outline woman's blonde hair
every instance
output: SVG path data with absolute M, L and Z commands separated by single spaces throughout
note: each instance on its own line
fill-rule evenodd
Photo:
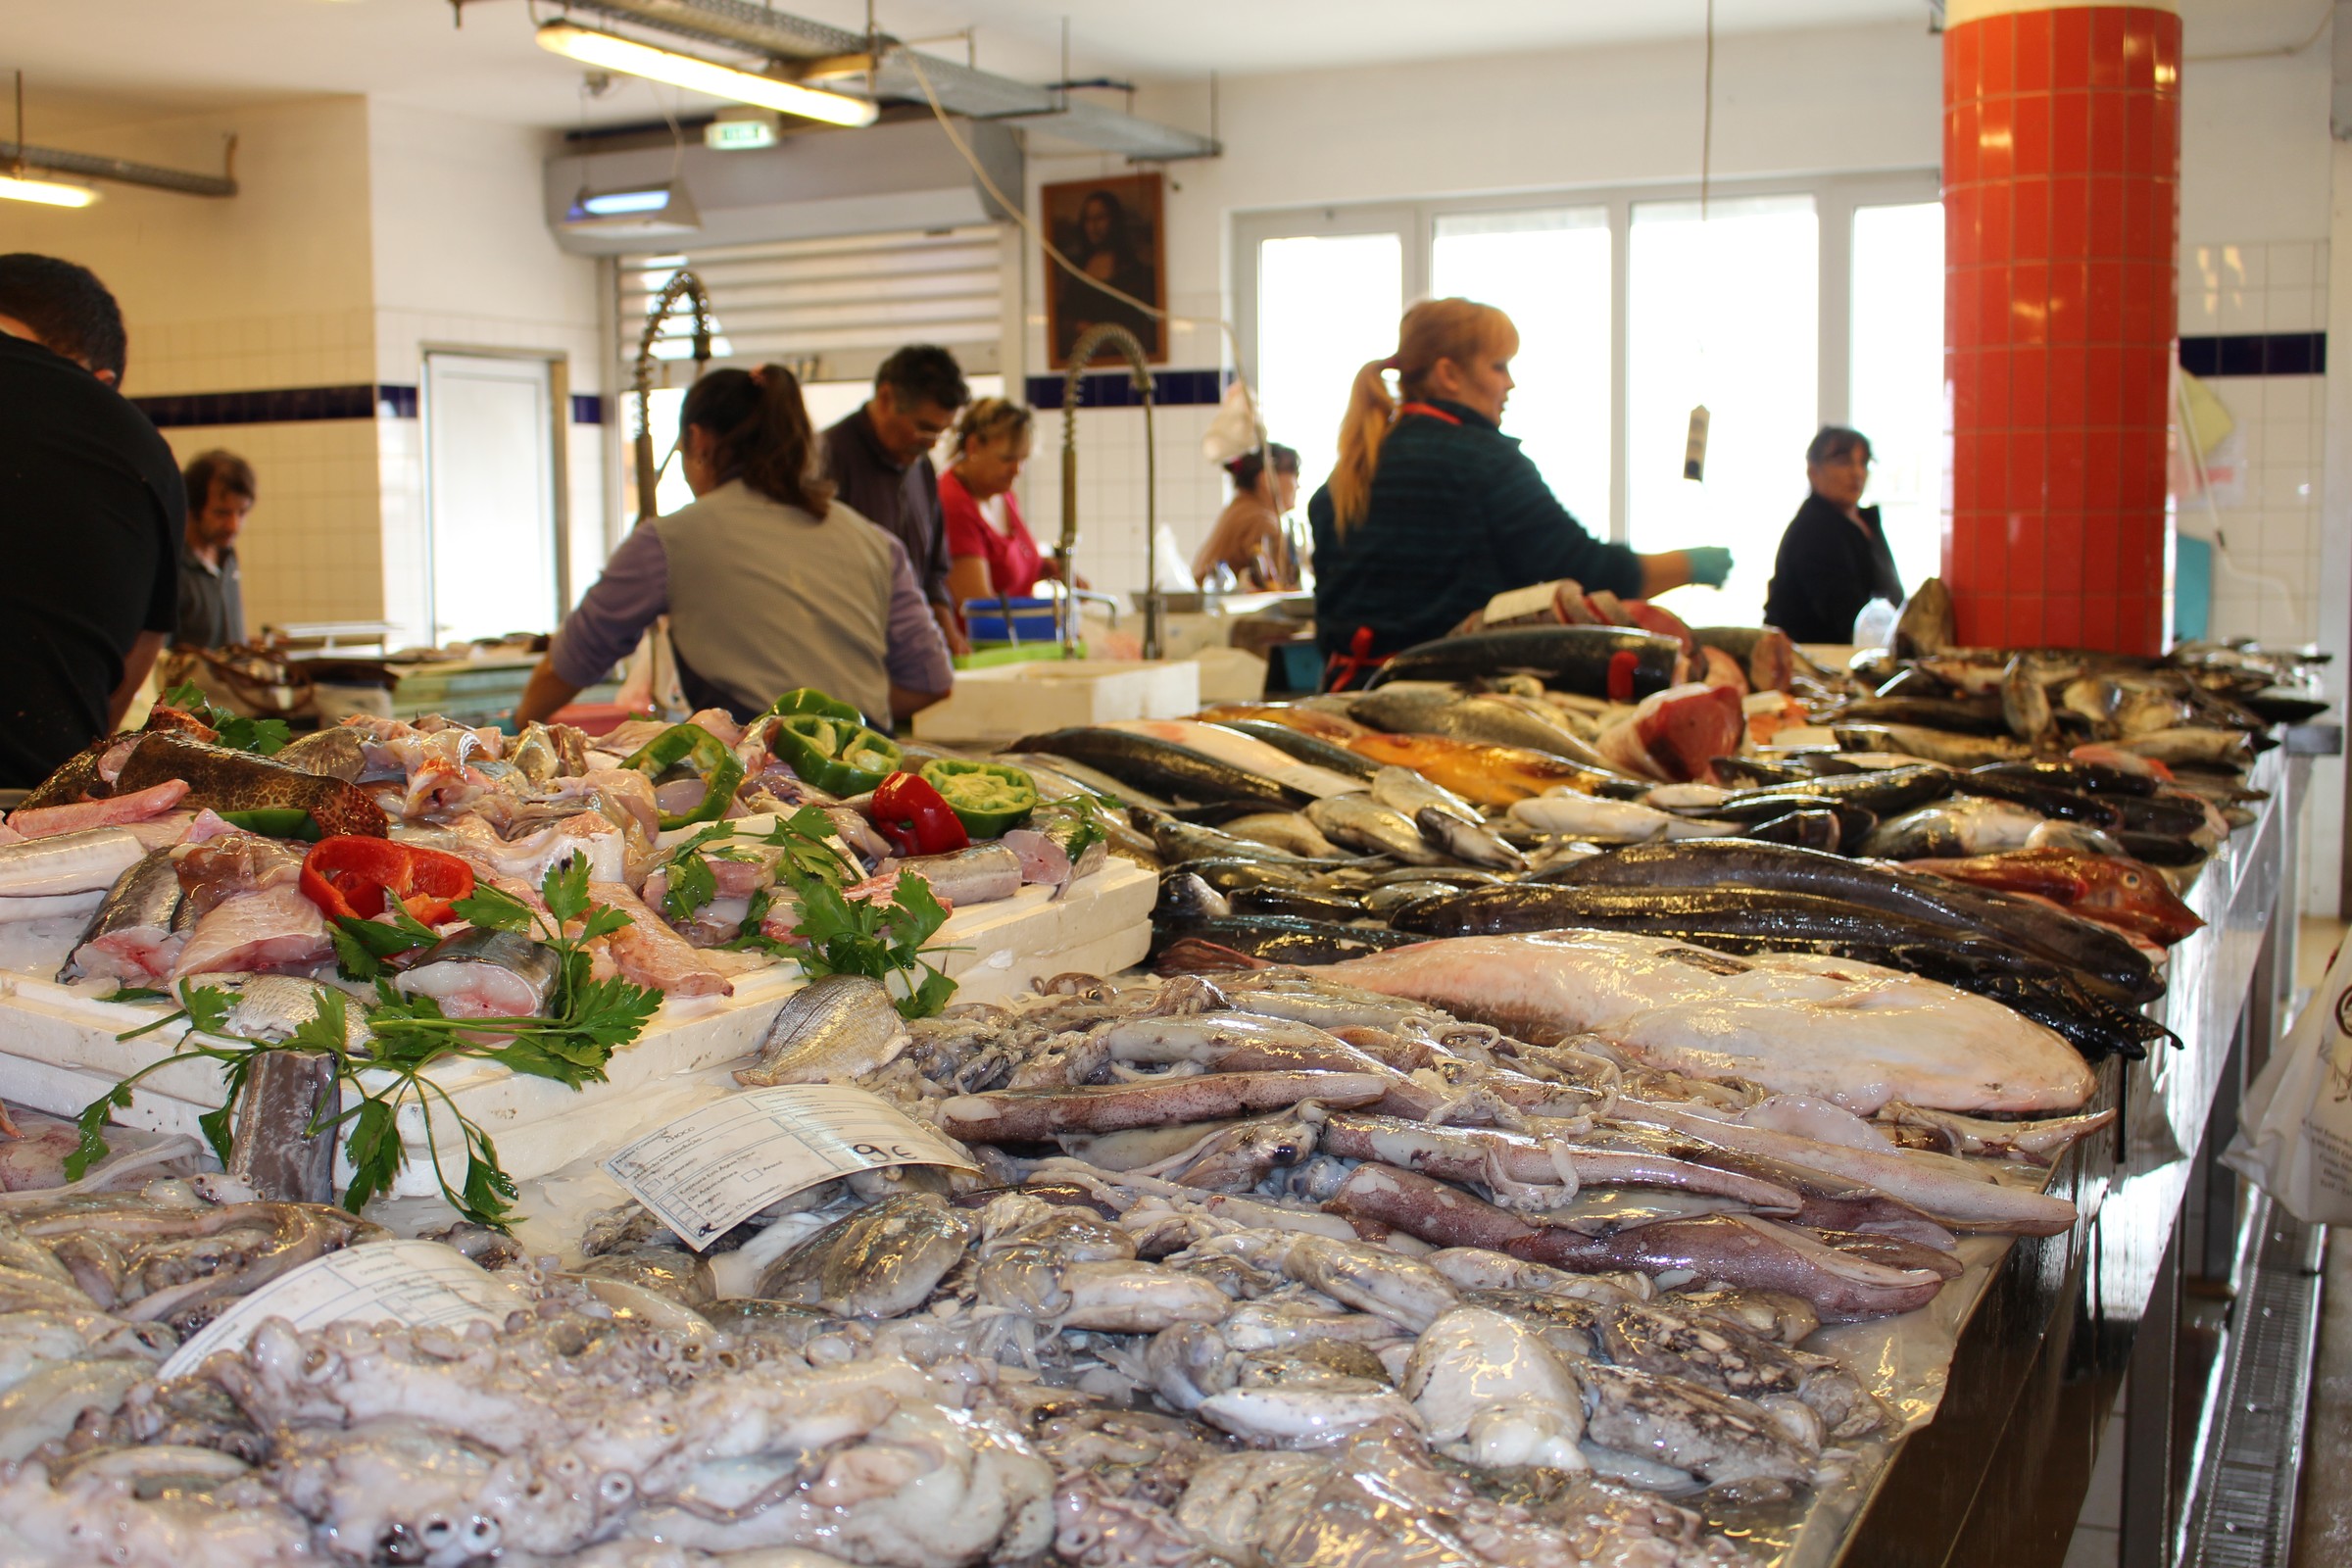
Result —
M 1366 512 L 1380 448 L 1396 417 L 1399 399 L 1389 394 L 1385 372 L 1396 370 L 1402 401 L 1417 401 L 1427 394 L 1427 378 L 1441 359 L 1466 367 L 1483 357 L 1515 355 L 1519 341 L 1515 326 L 1501 310 L 1460 297 L 1416 303 L 1402 317 L 1397 353 L 1388 359 L 1366 363 L 1356 374 L 1338 440 L 1338 459 L 1329 480 L 1336 530 L 1344 535 Z
M 1018 440 L 1030 432 L 1034 412 L 1024 404 L 994 396 L 979 398 L 966 406 L 956 426 L 956 450 L 959 456 L 975 443 L 991 441 L 1001 436 Z

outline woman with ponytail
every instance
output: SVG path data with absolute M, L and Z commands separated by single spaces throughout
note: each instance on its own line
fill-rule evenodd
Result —
M 1362 662 L 1443 635 L 1498 593 L 1563 577 L 1625 598 L 1645 598 L 1693 581 L 1720 587 L 1731 566 L 1729 553 L 1713 546 L 1647 556 L 1592 537 L 1557 501 L 1516 440 L 1498 431 L 1519 337 L 1507 315 L 1493 307 L 1455 298 L 1422 302 L 1404 314 L 1396 354 L 1364 366 L 1355 376 L 1331 476 L 1308 504 L 1315 541 L 1317 636 L 1328 661 Z
M 529 682 L 515 721 L 547 718 L 624 658 L 658 616 L 666 613 L 684 694 L 695 708 L 717 707 L 749 718 L 789 689 L 812 686 L 852 703 L 881 728 L 942 698 L 953 684 L 947 652 L 901 543 L 835 499 L 796 377 L 779 366 L 755 370 L 719 369 L 698 379 L 682 403 L 678 453 L 696 502 L 669 515 L 646 521 L 613 553 L 601 577 L 567 617 Z

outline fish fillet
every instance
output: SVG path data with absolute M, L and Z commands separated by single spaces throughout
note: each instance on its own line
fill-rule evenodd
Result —
M 1746 1079 L 1778 1092 L 1820 1096 L 1866 1116 L 1889 1101 L 1962 1111 L 2062 1111 L 2083 1104 L 2095 1088 L 2091 1071 L 2061 1037 L 1998 1004 L 1929 980 L 1863 963 L 1800 954 L 1736 958 L 1666 940 L 1599 932 L 1568 931 L 1513 936 L 1454 938 L 1404 947 L 1328 966 L 1329 977 L 1385 994 L 1412 998 L 1527 1034 L 1597 1032 L 1648 1066 L 1710 1079 Z

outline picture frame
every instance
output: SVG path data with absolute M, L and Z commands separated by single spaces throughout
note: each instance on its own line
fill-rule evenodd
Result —
M 1156 172 L 1046 184 L 1040 189 L 1045 230 L 1057 250 L 1091 277 L 1078 278 L 1048 261 L 1046 286 L 1049 366 L 1066 371 L 1078 338 L 1097 321 L 1113 320 L 1135 332 L 1151 365 L 1167 364 L 1167 323 L 1097 286 L 1096 280 L 1157 309 L 1165 309 L 1164 174 Z M 1096 366 L 1126 363 L 1114 350 L 1097 354 Z

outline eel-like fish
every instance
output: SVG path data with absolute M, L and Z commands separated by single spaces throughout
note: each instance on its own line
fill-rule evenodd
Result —
M 173 779 L 185 780 L 189 788 L 182 805 L 221 812 L 280 808 L 306 810 L 323 833 L 385 837 L 389 820 L 376 802 L 352 784 L 241 752 L 206 744 L 172 733 L 150 733 L 135 744 L 114 784 L 118 794 L 128 794 Z

